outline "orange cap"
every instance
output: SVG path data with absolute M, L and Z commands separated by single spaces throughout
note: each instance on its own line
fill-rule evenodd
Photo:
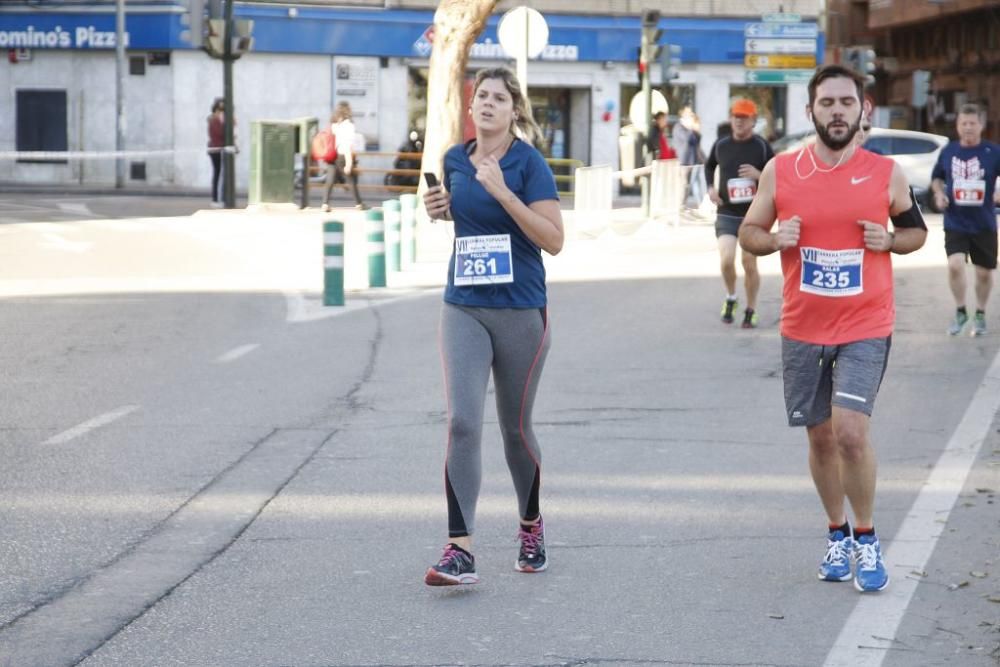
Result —
M 750 100 L 741 98 L 734 101 L 731 107 L 731 114 L 734 115 L 757 116 L 757 108 L 754 102 Z

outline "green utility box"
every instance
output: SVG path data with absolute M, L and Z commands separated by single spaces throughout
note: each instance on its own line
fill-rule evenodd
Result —
M 295 155 L 297 151 L 297 123 L 290 121 L 259 120 L 251 122 L 251 146 L 248 203 L 252 205 L 264 203 L 289 203 L 293 201 L 294 187 Z

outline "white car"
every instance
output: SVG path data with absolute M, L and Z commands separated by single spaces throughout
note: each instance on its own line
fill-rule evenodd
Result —
M 927 196 L 930 187 L 932 171 L 942 147 L 950 141 L 947 137 L 935 134 L 905 130 L 881 128 L 871 128 L 863 145 L 868 150 L 891 158 L 901 166 L 918 200 L 932 204 L 931 198 Z M 791 152 L 815 141 L 815 133 L 811 132 L 806 134 L 785 137 L 776 141 L 773 146 L 776 152 Z

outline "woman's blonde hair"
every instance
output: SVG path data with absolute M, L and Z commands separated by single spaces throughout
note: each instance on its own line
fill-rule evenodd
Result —
M 352 118 L 352 112 L 349 102 L 343 101 L 337 104 L 331 118 L 331 123 L 337 123 L 343 120 Z
M 498 67 L 480 70 L 476 74 L 472 95 L 475 95 L 483 81 L 490 79 L 498 79 L 502 81 L 511 97 L 513 104 L 514 118 L 512 132 L 521 139 L 533 144 L 542 138 L 541 130 L 534 120 L 529 99 L 522 94 L 519 82 L 515 74 L 510 70 L 504 67 Z

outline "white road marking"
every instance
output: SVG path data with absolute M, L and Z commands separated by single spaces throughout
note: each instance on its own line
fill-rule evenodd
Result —
M 847 620 L 825 661 L 825 667 L 879 667 L 894 644 L 894 639 L 909 603 L 919 583 L 917 578 L 906 576 L 909 572 L 923 570 L 932 554 L 958 497 L 978 456 L 991 424 L 1000 406 L 1000 352 L 998 352 L 965 413 L 896 534 L 885 550 L 886 563 L 891 579 L 887 589 L 879 593 L 864 594 Z
M 345 306 L 323 306 L 322 299 L 308 299 L 302 291 L 284 291 L 287 309 L 286 321 L 290 323 L 314 321 L 341 315 L 370 306 L 365 301 L 345 300 Z
M 62 444 L 74 439 L 91 431 L 111 423 L 139 409 L 139 405 L 126 405 L 110 412 L 98 416 L 50 438 L 41 444 L 45 445 Z
M 314 321 L 342 315 L 362 309 L 379 307 L 393 303 L 421 297 L 430 294 L 440 293 L 441 288 L 436 286 L 431 288 L 416 287 L 410 288 L 399 288 L 398 295 L 384 298 L 359 300 L 351 299 L 345 299 L 345 306 L 324 306 L 321 297 L 317 298 L 307 297 L 304 291 L 284 290 L 287 309 L 286 322 L 291 323 Z M 392 293 L 392 288 L 378 288 L 384 293 Z
M 79 202 L 57 202 L 57 206 L 61 211 L 78 215 L 83 215 L 97 217 L 89 208 L 85 203 Z
M 251 343 L 237 347 L 219 356 L 215 361 L 217 363 L 228 363 L 248 354 L 258 348 L 260 345 L 256 343 Z
M 48 212 L 52 210 L 50 206 L 46 206 L 31 204 L 27 204 L 18 202 L 4 201 L 0 203 L 0 210 L 5 211 L 23 211 L 34 212 L 38 211 L 43 212 Z

